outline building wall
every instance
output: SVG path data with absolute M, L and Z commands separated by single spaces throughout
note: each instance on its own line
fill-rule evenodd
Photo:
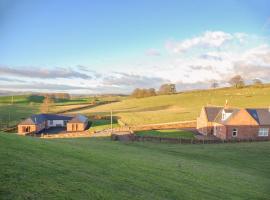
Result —
M 65 125 L 64 121 L 66 120 L 47 120 L 47 124 L 48 128 L 51 127 L 55 127 L 59 126 L 64 127 Z
M 206 115 L 205 110 L 206 109 L 202 108 L 200 115 L 197 119 L 197 127 L 196 127 L 199 133 L 203 134 L 204 135 L 209 135 L 213 133 L 213 124 L 212 122 L 208 122 L 207 116 Z
M 25 135 L 29 133 L 36 133 L 40 131 L 45 128 L 45 123 L 41 123 L 43 124 L 35 125 L 18 125 L 18 134 L 21 135 Z M 28 127 L 28 132 L 27 130 Z
M 67 131 L 71 132 L 74 131 L 84 131 L 87 125 L 87 123 L 67 123 Z
M 213 123 L 214 134 L 212 134 L 219 138 L 224 140 L 227 139 L 227 127 L 221 124 L 217 123 Z
M 252 139 L 269 138 L 270 140 L 270 132 L 268 133 L 268 137 L 264 136 L 258 136 L 259 130 L 261 128 L 269 128 L 269 132 L 270 130 L 270 126 L 266 126 L 250 125 L 251 126 L 245 125 L 241 125 L 235 126 L 235 125 L 233 126 L 227 126 L 227 135 L 226 139 L 232 139 L 236 138 L 241 139 Z M 232 136 L 232 132 L 235 127 L 237 130 L 237 136 L 235 137 Z

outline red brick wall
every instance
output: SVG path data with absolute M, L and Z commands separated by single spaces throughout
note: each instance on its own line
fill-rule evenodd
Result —
M 227 135 L 226 139 L 231 139 L 235 138 L 244 139 L 252 139 L 269 138 L 270 140 L 270 132 L 268 135 L 268 137 L 266 137 L 258 136 L 259 130 L 259 128 L 269 128 L 269 132 L 270 131 L 270 126 L 227 126 Z M 232 132 L 234 128 L 236 128 L 238 132 L 237 131 L 237 136 L 235 137 L 232 136 Z

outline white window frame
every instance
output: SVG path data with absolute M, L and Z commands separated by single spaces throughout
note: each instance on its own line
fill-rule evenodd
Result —
M 267 137 L 269 134 L 269 128 L 259 128 L 258 136 L 261 137 Z
M 232 131 L 232 137 L 237 137 L 238 133 L 238 129 L 237 128 L 233 128 Z

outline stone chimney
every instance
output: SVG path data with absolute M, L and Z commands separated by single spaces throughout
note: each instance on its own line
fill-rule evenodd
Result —
M 224 108 L 228 108 L 229 107 L 228 104 L 228 100 L 226 99 L 225 103 Z

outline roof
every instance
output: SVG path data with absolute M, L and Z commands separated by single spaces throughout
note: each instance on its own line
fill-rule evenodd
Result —
M 21 122 L 21 123 L 18 124 L 21 125 L 33 125 L 40 124 L 47 120 L 70 120 L 75 117 L 73 116 L 65 115 L 49 114 L 35 114 Z
M 223 124 L 226 124 L 229 120 L 230 119 L 238 113 L 240 109 L 232 108 L 229 109 L 225 108 L 225 109 L 221 109 L 220 111 L 214 120 L 215 122 Z M 222 120 L 222 112 L 223 110 L 227 113 L 231 113 L 231 114 L 226 120 Z
M 68 122 L 71 123 L 83 123 L 88 121 L 88 118 L 86 116 L 79 114 L 77 115 Z
M 205 107 L 204 107 L 207 118 L 209 122 L 213 122 L 218 114 L 223 108 L 224 107 L 216 107 L 218 106 L 212 107 L 207 107 L 209 106 Z
M 245 109 L 250 116 L 259 124 L 257 125 L 270 125 L 270 113 L 268 108 L 247 108 Z M 214 121 L 218 123 L 225 124 L 234 116 L 240 111 L 240 109 L 232 108 L 234 109 L 229 108 L 231 109 L 223 109 L 227 112 L 232 113 L 226 120 L 222 120 L 222 111 L 220 111 Z
M 259 125 L 270 125 L 270 113 L 268 108 L 259 108 L 255 109 L 246 109 L 249 114 L 257 121 Z

